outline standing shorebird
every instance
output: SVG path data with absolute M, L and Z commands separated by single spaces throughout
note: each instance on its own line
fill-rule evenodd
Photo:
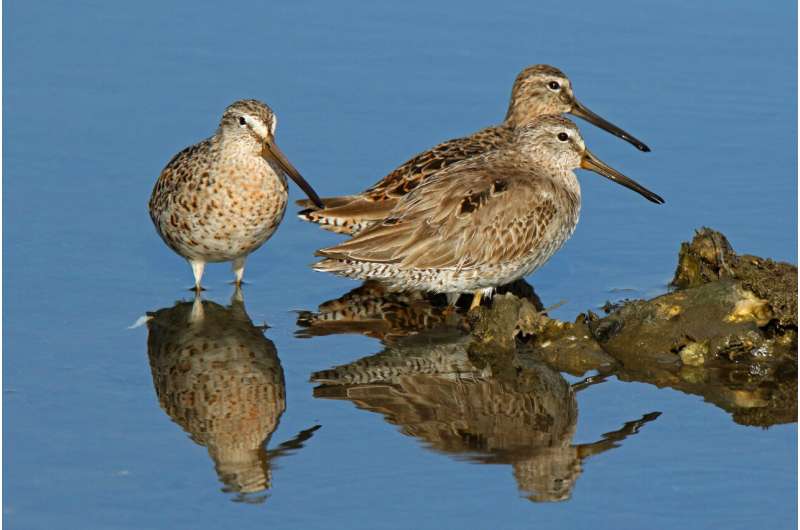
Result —
M 472 307 L 477 307 L 483 293 L 532 273 L 546 262 L 572 234 L 578 222 L 581 196 L 579 184 L 573 170 L 579 167 L 591 170 L 639 193 L 652 202 L 663 203 L 663 199 L 600 161 L 586 147 L 574 123 L 560 116 L 544 116 L 517 130 L 512 141 L 499 149 L 454 165 L 436 174 L 403 198 L 384 220 L 346 242 L 316 252 L 324 258 L 313 268 L 353 278 L 379 280 L 395 290 L 421 290 L 447 293 L 451 303 L 463 292 L 474 292 Z
M 399 200 L 433 174 L 454 163 L 506 145 L 513 140 L 515 129 L 526 125 L 538 116 L 568 113 L 581 118 L 625 140 L 645 152 L 650 151 L 649 147 L 625 131 L 607 121 L 591 111 L 576 99 L 571 83 L 565 74 L 556 68 L 548 65 L 534 65 L 523 70 L 517 77 L 513 86 L 509 107 L 503 123 L 478 131 L 470 136 L 449 140 L 417 155 L 400 166 L 364 192 L 353 195 L 323 198 L 324 208 L 305 199 L 297 202 L 304 209 L 298 214 L 301 219 L 318 224 L 326 230 L 353 235 L 385 218 Z
M 267 105 L 257 100 L 249 99 L 234 102 L 224 111 L 219 127 L 213 136 L 181 151 L 170 160 L 159 176 L 149 202 L 149 213 L 158 233 L 167 245 L 190 263 L 194 274 L 196 290 L 201 290 L 201 280 L 206 263 L 231 261 L 237 285 L 241 283 L 247 257 L 269 239 L 284 216 L 288 195 L 287 174 L 303 189 L 313 203 L 321 205 L 319 197 L 275 144 L 276 116 Z

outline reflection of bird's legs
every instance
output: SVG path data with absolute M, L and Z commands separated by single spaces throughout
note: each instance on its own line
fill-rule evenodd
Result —
M 230 300 L 230 305 L 232 306 L 240 304 L 244 305 L 244 300 L 241 286 L 238 282 L 236 285 L 235 283 L 235 288 Z
M 191 311 L 189 315 L 189 323 L 195 323 L 203 320 L 204 316 L 204 311 L 201 298 L 199 290 L 195 295 Z
M 583 444 L 576 446 L 578 456 L 582 460 L 590 456 L 596 455 L 619 446 L 619 443 L 632 434 L 636 434 L 643 425 L 655 419 L 660 416 L 661 412 L 654 412 L 644 415 L 639 419 L 625 423 L 622 428 L 602 435 L 602 439 L 596 442 L 588 444 Z

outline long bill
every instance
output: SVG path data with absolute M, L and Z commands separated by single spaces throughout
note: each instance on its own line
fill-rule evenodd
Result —
M 643 196 L 648 200 L 657 204 L 662 204 L 665 202 L 663 198 L 640 185 L 636 182 L 615 170 L 600 160 L 592 153 L 587 149 L 584 153 L 581 163 L 582 168 L 595 172 L 609 179 L 638 193 Z
M 296 168 L 290 163 L 286 157 L 272 139 L 264 143 L 264 156 L 273 160 L 282 168 L 284 172 L 292 178 L 295 182 L 307 195 L 312 202 L 319 208 L 325 208 L 320 198 L 308 182 L 302 176 Z
M 590 110 L 577 100 L 573 100 L 573 106 L 570 113 L 589 122 L 598 127 L 630 143 L 642 152 L 649 152 L 650 148 L 645 144 L 630 134 L 601 117 Z

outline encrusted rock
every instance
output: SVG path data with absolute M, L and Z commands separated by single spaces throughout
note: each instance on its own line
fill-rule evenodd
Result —
M 652 360 L 669 361 L 669 354 L 687 364 L 701 365 L 711 358 L 725 357 L 731 360 L 747 355 L 784 354 L 773 351 L 777 344 L 768 340 L 761 328 L 771 320 L 772 314 L 766 301 L 759 298 L 733 280 L 724 280 L 666 294 L 648 301 L 629 302 L 607 317 L 590 323 L 589 328 L 604 350 L 616 359 L 648 358 Z
M 764 300 L 768 303 L 771 313 L 770 318 L 775 320 L 779 326 L 797 328 L 797 290 L 797 266 L 749 255 L 737 255 L 724 235 L 711 229 L 704 227 L 697 231 L 691 243 L 682 242 L 677 267 L 672 283 L 673 286 L 684 289 L 727 278 L 738 280 L 744 288 L 754 293 L 755 297 Z

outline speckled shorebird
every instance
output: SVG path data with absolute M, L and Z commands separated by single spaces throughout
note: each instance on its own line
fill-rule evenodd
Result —
M 456 164 L 436 174 L 403 198 L 382 222 L 362 232 L 347 242 L 316 252 L 324 258 L 313 268 L 353 278 L 378 280 L 397 290 L 421 290 L 447 293 L 451 302 L 462 292 L 474 292 L 472 307 L 478 306 L 483 293 L 532 273 L 549 259 L 572 234 L 578 222 L 581 199 L 579 183 L 572 169 L 580 167 L 591 170 L 639 193 L 652 202 L 663 203 L 663 199 L 605 164 L 588 150 L 575 124 L 559 116 L 544 116 L 517 130 L 512 141 L 502 148 Z
M 323 198 L 324 209 L 306 199 L 297 202 L 304 209 L 298 214 L 301 219 L 319 224 L 324 229 L 340 233 L 355 234 L 386 217 L 399 200 L 429 177 L 449 165 L 503 146 L 512 141 L 515 129 L 525 125 L 538 116 L 567 113 L 581 118 L 629 142 L 642 151 L 650 151 L 649 147 L 628 133 L 595 114 L 577 100 L 570 81 L 565 74 L 556 68 L 548 65 L 534 65 L 523 70 L 517 77 L 513 87 L 509 106 L 505 119 L 501 124 L 484 129 L 466 137 L 449 140 L 415 156 L 400 166 L 364 192 L 353 195 Z
M 241 283 L 247 257 L 269 239 L 284 216 L 288 193 L 286 173 L 301 187 L 314 203 L 321 204 L 319 197 L 275 144 L 276 116 L 266 104 L 254 99 L 235 101 L 224 111 L 219 127 L 213 136 L 181 151 L 168 162 L 155 185 L 149 204 L 150 215 L 158 233 L 167 245 L 190 263 L 195 277 L 195 287 L 199 291 L 205 263 L 231 261 L 237 285 Z

